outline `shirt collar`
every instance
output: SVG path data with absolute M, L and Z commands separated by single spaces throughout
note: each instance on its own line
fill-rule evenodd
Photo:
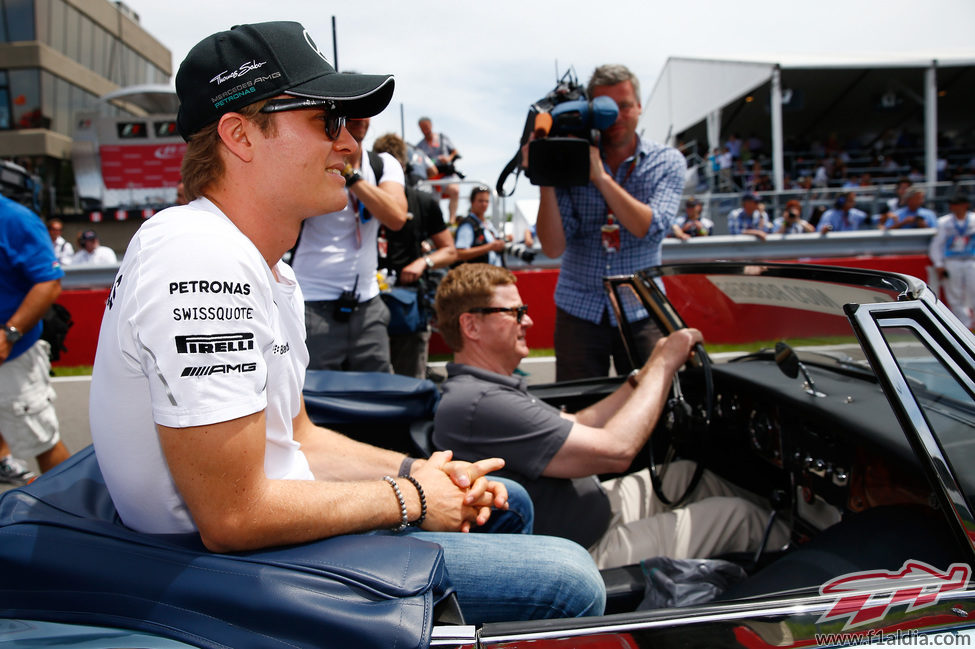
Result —
M 524 377 L 507 376 L 477 367 L 459 363 L 448 362 L 446 366 L 448 378 L 466 375 L 479 379 L 519 390 L 523 392 L 527 392 L 527 383 Z

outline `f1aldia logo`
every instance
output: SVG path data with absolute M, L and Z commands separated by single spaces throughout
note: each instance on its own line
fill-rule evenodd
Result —
M 934 605 L 945 593 L 966 588 L 971 572 L 970 565 L 958 563 L 952 564 L 945 573 L 919 560 L 907 560 L 898 571 L 879 570 L 850 573 L 834 579 L 821 586 L 820 595 L 834 595 L 835 600 L 831 608 L 819 618 L 819 622 L 835 621 L 846 618 L 845 630 L 882 619 L 892 607 L 907 604 L 907 612 Z

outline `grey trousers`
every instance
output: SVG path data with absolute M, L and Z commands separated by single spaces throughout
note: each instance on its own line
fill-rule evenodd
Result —
M 334 316 L 335 301 L 314 301 L 305 303 L 305 318 L 308 348 L 310 356 L 309 369 L 339 370 L 346 371 L 391 372 L 389 341 L 387 330 L 389 312 L 381 298 L 377 296 L 365 302 L 360 302 L 347 322 L 337 322 Z

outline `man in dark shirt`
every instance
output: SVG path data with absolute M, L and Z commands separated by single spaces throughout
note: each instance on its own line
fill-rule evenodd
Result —
M 506 475 L 524 484 L 535 502 L 535 532 L 570 538 L 587 547 L 600 568 L 627 565 L 652 556 L 703 557 L 758 548 L 770 515 L 757 498 L 706 472 L 686 506 L 671 510 L 655 497 L 647 470 L 599 483 L 597 474 L 625 472 L 650 436 L 662 411 L 673 377 L 702 335 L 695 329 L 681 329 L 658 341 L 649 360 L 609 396 L 576 414 L 563 413 L 528 394 L 524 379 L 511 375 L 528 352 L 525 334 L 532 321 L 515 285 L 516 277 L 506 269 L 484 264 L 463 264 L 448 273 L 437 292 L 436 309 L 438 328 L 455 353 L 435 419 L 434 443 L 437 448 L 452 448 L 458 458 L 478 457 L 488 452 L 506 460 Z M 692 476 L 693 464 L 677 461 L 668 466 L 662 484 L 669 493 L 682 492 Z M 787 541 L 786 526 L 776 523 L 768 547 L 779 547 Z

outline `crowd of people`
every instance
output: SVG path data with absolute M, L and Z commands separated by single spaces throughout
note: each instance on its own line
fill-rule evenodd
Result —
M 807 208 L 796 198 L 785 202 L 779 215 L 773 217 L 759 196 L 750 192 L 741 195 L 741 205 L 726 214 L 727 234 L 748 234 L 764 240 L 768 234 L 786 234 L 915 228 L 934 228 L 937 220 L 935 212 L 926 206 L 927 194 L 923 187 L 915 185 L 907 177 L 897 180 L 894 196 L 882 202 L 880 210 L 870 213 L 858 206 L 858 202 L 863 197 L 856 191 L 846 191 L 836 196 L 829 207 L 822 205 L 820 199 L 810 200 Z M 714 220 L 703 216 L 703 203 L 691 195 L 684 203 L 685 214 L 675 220 L 668 235 L 683 240 L 714 234 Z M 859 203 L 868 209 L 875 203 L 872 195 Z
M 784 153 L 785 171 L 783 190 L 799 190 L 870 187 L 903 176 L 916 183 L 924 181 L 921 143 L 909 131 L 889 129 L 880 135 L 865 134 L 842 142 L 834 132 L 823 140 L 801 141 L 789 140 L 786 144 Z M 763 140 L 752 132 L 744 139 L 737 133 L 731 133 L 723 144 L 709 153 L 701 182 L 713 191 L 724 192 L 745 191 L 753 193 L 774 190 L 771 177 L 769 152 Z M 953 181 L 975 178 L 975 159 L 966 148 L 943 135 L 938 142 L 939 157 L 936 162 L 937 181 Z

